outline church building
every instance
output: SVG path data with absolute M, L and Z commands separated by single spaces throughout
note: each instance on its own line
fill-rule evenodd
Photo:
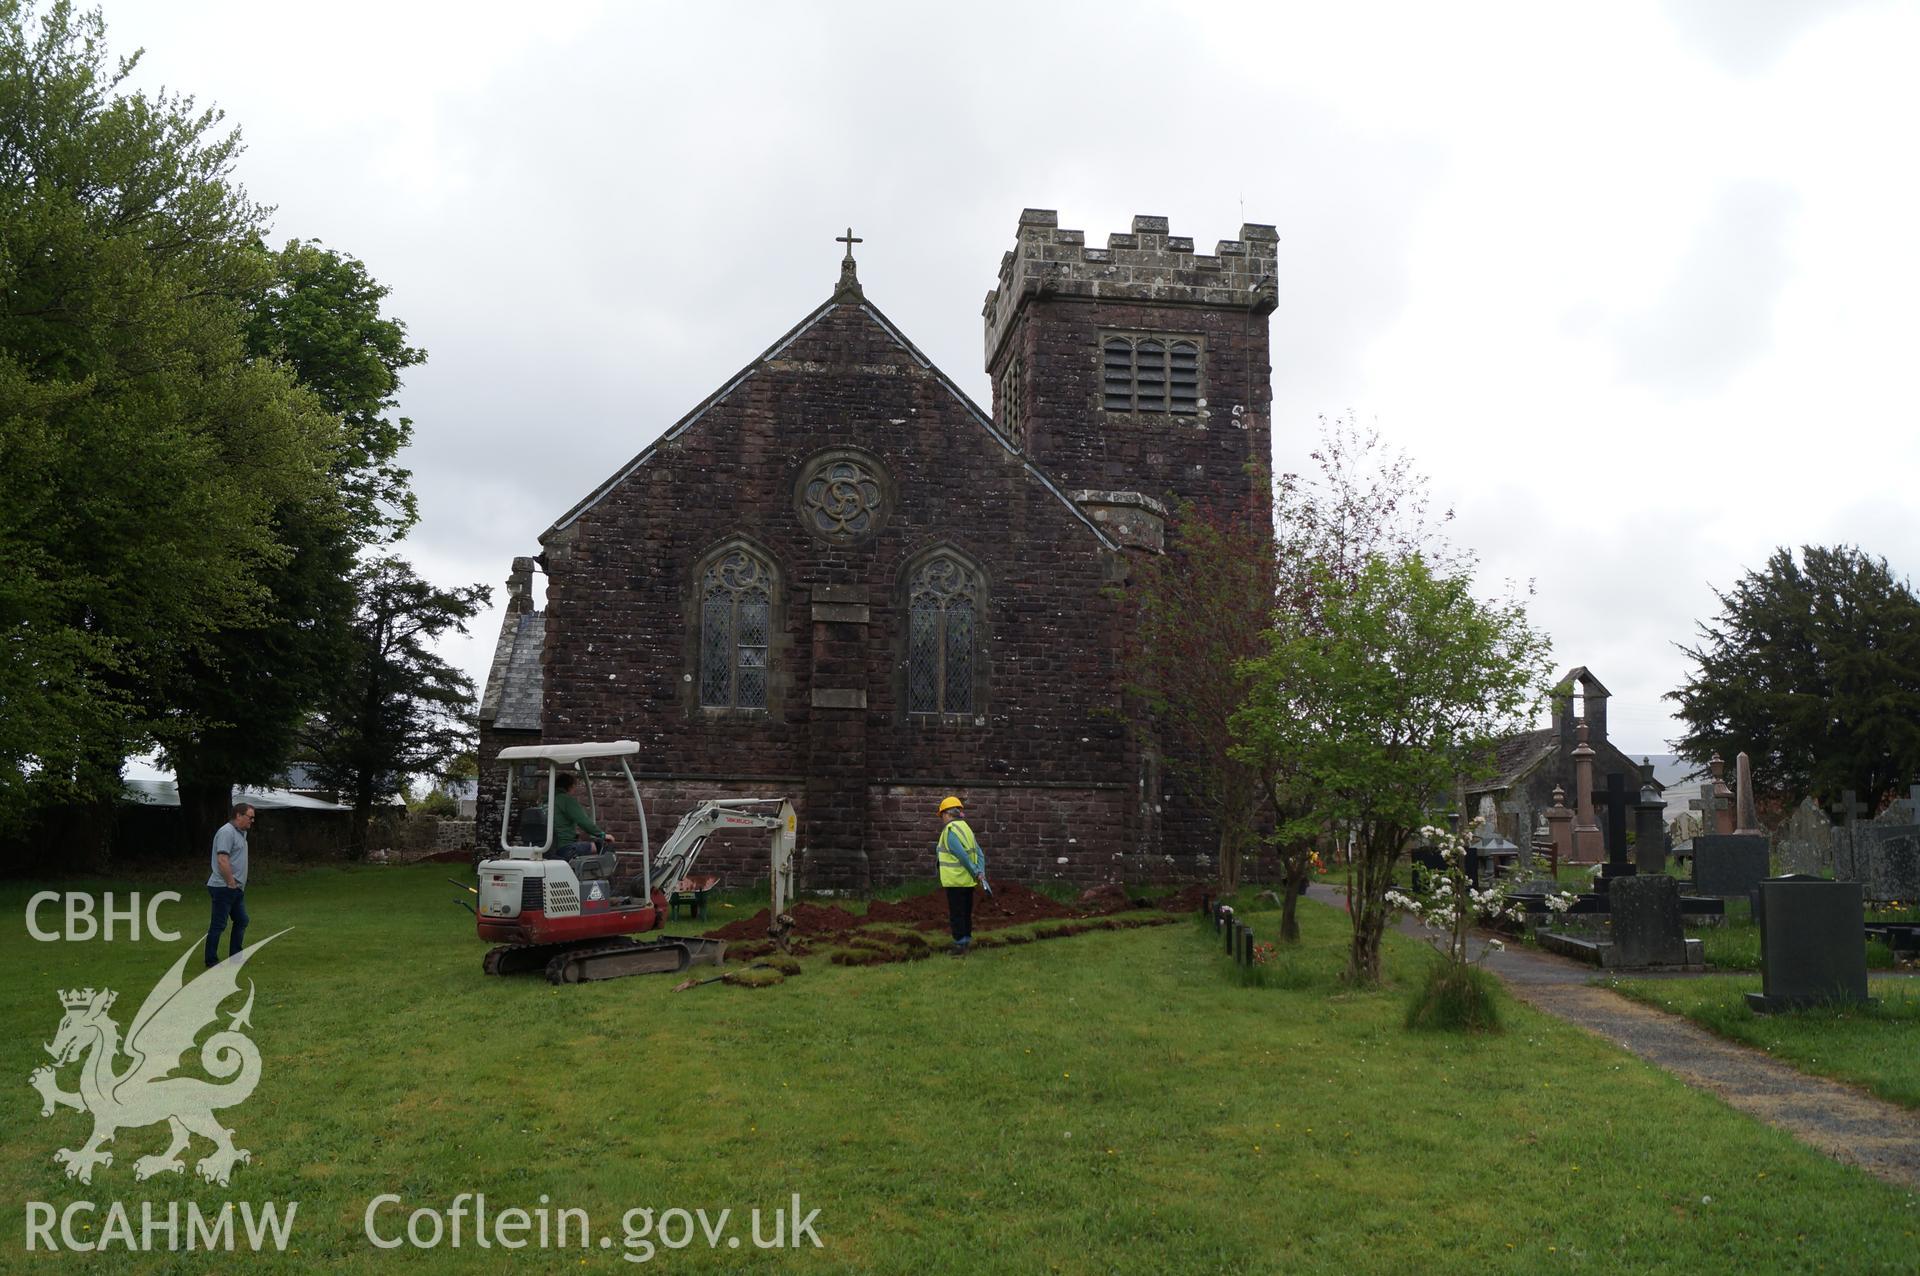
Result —
M 481 707 L 479 841 L 496 845 L 507 771 L 492 761 L 502 746 L 631 738 L 655 845 L 698 799 L 786 796 L 798 807 L 801 874 L 807 889 L 863 891 L 929 875 L 939 799 L 956 792 L 1003 879 L 1084 883 L 1176 878 L 1210 871 L 1215 835 L 1125 690 L 1126 586 L 1134 558 L 1160 553 L 1177 501 L 1239 506 L 1270 461 L 1268 317 L 1276 305 L 1276 230 L 1251 223 L 1204 255 L 1159 217 L 1142 216 L 1097 249 L 1048 210 L 1026 210 L 984 305 L 984 359 L 994 396 L 990 413 L 974 403 L 866 296 L 856 274 L 852 232 L 832 296 L 539 534 L 539 553 L 513 560 L 506 615 Z M 765 871 L 765 845 L 744 841 L 709 847 L 701 865 L 743 885 Z M 533 573 L 547 575 L 545 611 L 533 609 Z M 637 829 L 613 820 L 624 849 L 637 849 Z

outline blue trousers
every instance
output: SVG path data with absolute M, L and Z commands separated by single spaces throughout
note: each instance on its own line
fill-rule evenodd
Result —
M 231 918 L 232 928 L 229 956 L 238 954 L 244 947 L 244 935 L 249 919 L 245 905 L 243 889 L 220 886 L 208 886 L 212 909 L 205 950 L 205 964 L 210 967 L 218 963 L 220 939 Z

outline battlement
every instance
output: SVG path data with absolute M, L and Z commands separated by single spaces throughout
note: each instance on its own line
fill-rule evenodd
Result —
M 1039 296 L 1249 309 L 1264 315 L 1277 306 L 1276 270 L 1278 235 L 1273 225 L 1243 224 L 1237 239 L 1218 241 L 1213 254 L 1195 254 L 1193 239 L 1170 235 L 1167 217 L 1136 215 L 1130 232 L 1109 234 L 1105 248 L 1087 247 L 1084 231 L 1059 228 L 1055 209 L 1025 209 L 1020 216 L 1015 248 L 1002 256 L 997 287 L 987 293 L 983 310 L 987 364 L 989 368 L 1024 299 Z

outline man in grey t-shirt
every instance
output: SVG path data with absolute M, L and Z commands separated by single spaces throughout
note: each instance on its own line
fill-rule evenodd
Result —
M 252 805 L 242 802 L 233 806 L 230 822 L 224 823 L 214 836 L 212 847 L 212 871 L 208 884 L 212 910 L 205 950 L 205 965 L 210 968 L 218 963 L 220 938 L 231 918 L 232 928 L 229 957 L 244 949 L 244 935 L 249 919 L 243 900 L 248 868 L 248 834 L 257 813 Z

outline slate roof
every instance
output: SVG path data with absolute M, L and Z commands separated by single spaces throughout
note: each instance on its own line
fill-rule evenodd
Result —
M 545 613 L 534 611 L 508 617 L 503 626 L 479 715 L 499 730 L 539 731 L 542 725 L 543 693 L 541 657 L 544 641 Z
M 1550 727 L 1509 736 L 1497 744 L 1495 759 L 1496 773 L 1494 778 L 1472 787 L 1471 791 L 1480 792 L 1511 787 L 1553 747 L 1557 740 L 1557 733 Z

